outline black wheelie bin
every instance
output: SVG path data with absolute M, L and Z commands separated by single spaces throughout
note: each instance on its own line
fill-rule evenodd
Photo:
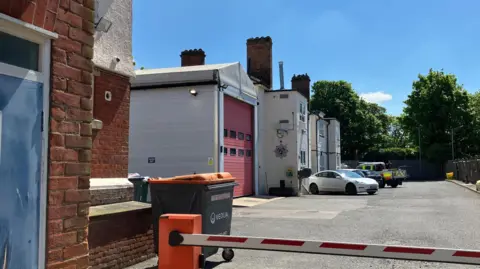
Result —
M 196 174 L 180 176 L 169 178 L 149 179 L 153 217 L 154 243 L 156 253 L 158 253 L 158 227 L 159 217 L 164 214 L 198 214 L 202 215 L 202 234 L 230 235 L 232 215 L 233 199 L 233 190 L 236 185 L 235 180 L 230 173 L 208 173 L 206 174 Z M 206 259 L 218 252 L 218 247 L 203 247 L 202 253 Z M 229 261 L 233 259 L 234 253 L 232 249 L 223 249 L 222 256 L 224 260 Z

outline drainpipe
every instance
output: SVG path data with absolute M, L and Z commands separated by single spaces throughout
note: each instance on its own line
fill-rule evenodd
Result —
M 330 168 L 330 164 L 329 153 L 330 155 L 329 148 L 329 141 L 330 143 L 329 130 L 330 120 L 327 119 L 326 122 L 327 122 L 326 129 L 326 146 L 327 162 L 326 160 L 327 166 L 327 170 L 331 169 Z

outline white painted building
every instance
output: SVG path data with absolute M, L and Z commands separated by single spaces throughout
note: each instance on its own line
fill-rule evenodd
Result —
M 340 124 L 335 118 L 326 118 L 324 113 L 321 112 L 317 114 L 310 114 L 309 118 L 310 132 L 311 163 L 311 167 L 313 173 L 329 169 L 339 169 L 341 164 L 340 137 Z
M 156 177 L 169 177 L 188 174 L 218 172 L 226 171 L 231 173 L 239 184 L 235 189 L 235 196 L 243 196 L 257 193 L 258 142 L 257 119 L 257 93 L 255 87 L 245 71 L 239 63 L 201 65 L 204 61 L 202 57 L 198 57 L 198 53 L 204 54 L 201 50 L 183 51 L 182 64 L 196 64 L 198 65 L 148 70 L 138 70 L 135 79 L 132 83 L 130 119 L 129 171 Z
M 134 63 L 132 53 L 132 0 L 95 0 L 95 17 L 96 31 L 94 37 L 94 56 L 93 61 L 96 66 L 128 77 L 134 77 Z
M 299 184 L 297 173 L 300 169 L 310 167 L 308 155 L 309 150 L 308 143 L 308 122 L 307 99 L 300 92 L 293 90 L 278 90 L 274 91 L 266 91 L 264 95 L 263 107 L 264 111 L 264 121 L 260 130 L 264 141 L 263 147 L 264 169 L 264 184 L 260 184 L 262 192 L 273 192 L 271 188 L 281 188 L 281 182 L 285 183 L 285 187 L 293 190 L 293 194 L 297 194 L 299 190 Z

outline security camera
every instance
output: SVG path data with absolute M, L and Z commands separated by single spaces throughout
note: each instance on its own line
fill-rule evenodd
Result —
M 120 62 L 120 58 L 118 57 L 114 57 L 114 59 L 118 64 Z

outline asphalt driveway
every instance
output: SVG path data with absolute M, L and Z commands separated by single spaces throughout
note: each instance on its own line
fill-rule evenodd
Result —
M 235 208 L 233 215 L 232 234 L 237 235 L 304 239 L 366 243 L 476 249 L 480 249 L 480 195 L 448 182 L 426 182 L 408 183 L 396 189 L 389 188 L 381 189 L 378 194 L 373 196 L 365 195 L 352 196 L 338 195 L 324 195 L 287 198 L 250 208 Z M 383 268 L 430 268 L 434 269 L 459 268 L 478 268 L 474 266 L 364 258 L 243 250 L 235 250 L 235 259 L 229 263 L 222 263 L 222 258 L 218 255 L 209 258 L 209 268 L 224 269 L 234 268 L 263 269 L 280 269 L 343 268 L 348 269 Z M 146 263 L 139 268 L 147 268 L 155 264 Z

